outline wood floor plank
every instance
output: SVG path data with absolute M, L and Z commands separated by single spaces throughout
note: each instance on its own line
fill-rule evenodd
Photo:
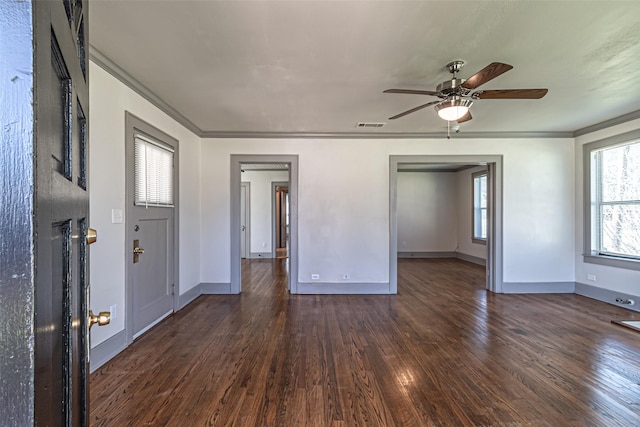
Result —
M 464 426 L 640 426 L 640 333 L 609 323 L 614 319 L 640 320 L 640 314 L 576 295 L 494 295 L 484 290 L 485 270 L 460 260 L 399 260 L 398 295 L 289 295 L 286 286 L 286 260 L 243 260 L 243 291 L 241 295 L 205 295 L 158 325 L 91 376 L 90 418 L 93 426 Z

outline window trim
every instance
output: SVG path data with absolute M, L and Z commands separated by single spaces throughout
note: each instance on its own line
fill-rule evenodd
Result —
M 486 176 L 488 186 L 489 182 L 488 177 L 488 170 L 484 170 L 478 171 L 471 174 L 472 180 L 471 203 L 471 237 L 472 243 L 484 245 L 488 244 L 487 243 L 487 238 L 476 237 L 475 222 L 475 216 L 476 212 L 475 201 L 475 180 L 479 177 Z M 486 207 L 487 217 L 487 222 L 488 220 L 488 202 Z M 488 229 L 487 232 L 488 235 Z
M 593 234 L 592 213 L 592 181 L 594 178 L 592 173 L 591 158 L 592 152 L 604 149 L 636 142 L 640 142 L 640 129 L 593 141 L 582 146 L 583 156 L 583 252 L 583 262 L 619 268 L 635 270 L 640 270 L 640 260 L 618 256 L 601 254 L 592 247 Z

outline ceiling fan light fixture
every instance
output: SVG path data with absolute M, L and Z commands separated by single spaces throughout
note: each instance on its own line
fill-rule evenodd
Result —
M 448 121 L 455 121 L 461 118 L 467 114 L 473 102 L 472 100 L 468 99 L 464 99 L 457 97 L 455 97 L 441 102 L 435 105 L 435 109 L 439 116 L 441 118 Z

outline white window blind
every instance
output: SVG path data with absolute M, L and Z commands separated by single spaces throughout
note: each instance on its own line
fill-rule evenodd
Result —
M 140 206 L 173 207 L 173 183 L 174 179 L 173 174 L 173 169 L 174 150 L 167 146 L 148 137 L 138 134 L 134 134 L 134 163 L 135 187 L 134 204 Z

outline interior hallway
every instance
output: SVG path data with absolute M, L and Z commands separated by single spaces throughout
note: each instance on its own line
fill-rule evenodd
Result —
M 575 295 L 493 295 L 484 290 L 484 268 L 459 260 L 399 260 L 398 296 L 331 296 L 287 295 L 284 260 L 243 260 L 243 293 L 239 295 L 206 295 L 160 324 L 91 376 L 91 418 L 93 426 L 153 425 L 162 426 L 272 426 L 403 426 L 638 425 L 640 418 L 640 334 L 610 323 L 612 319 L 640 319 L 640 314 Z

